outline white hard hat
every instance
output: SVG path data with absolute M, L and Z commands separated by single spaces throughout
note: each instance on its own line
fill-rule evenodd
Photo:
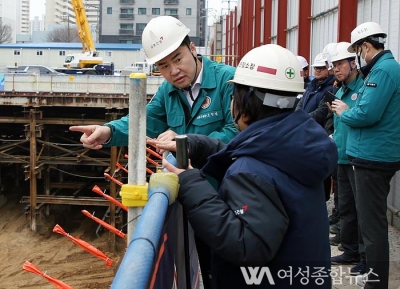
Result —
M 327 61 L 323 56 L 322 52 L 321 54 L 320 52 L 315 58 L 313 64 L 310 66 L 315 67 L 326 67 L 326 65 L 325 61 Z
M 296 57 L 291 51 L 276 44 L 268 44 L 254 48 L 244 55 L 237 68 L 233 79 L 227 82 L 244 85 L 256 88 L 261 88 L 279 91 L 294 92 L 304 92 L 304 80 L 302 76 L 302 69 L 300 63 Z M 288 107 L 293 107 L 296 96 L 289 100 L 285 97 L 269 94 L 265 94 L 264 105 L 283 108 Z M 274 98 L 272 101 L 268 97 Z
M 177 49 L 181 44 L 184 39 L 188 34 L 190 30 L 180 21 L 174 17 L 170 16 L 159 16 L 151 19 L 144 29 L 142 35 L 142 45 L 147 58 L 147 60 L 150 64 L 155 63 L 160 60 L 167 56 Z
M 297 55 L 297 58 L 300 63 L 300 64 L 303 69 L 308 66 L 309 66 L 308 62 L 307 61 L 303 56 Z
M 368 37 L 373 36 L 379 35 L 380 37 L 377 36 L 376 39 L 372 38 L 374 40 L 380 43 L 385 43 L 385 39 L 387 35 L 379 24 L 375 22 L 365 22 L 356 27 L 351 33 L 351 44 L 348 48 L 349 53 L 350 52 L 355 52 L 353 46 L 357 44 L 357 42 L 358 42 Z
M 326 45 L 323 50 L 322 53 L 323 58 L 328 62 L 329 68 L 330 69 L 334 68 L 333 67 L 331 59 L 332 54 L 336 47 L 336 43 L 330 43 Z
M 349 42 L 340 42 L 338 43 L 337 43 L 336 47 L 333 53 L 332 54 L 331 59 L 332 63 L 336 61 L 342 60 L 350 58 L 355 58 L 356 56 L 357 55 L 353 52 L 349 52 L 348 49 L 348 48 L 350 44 Z

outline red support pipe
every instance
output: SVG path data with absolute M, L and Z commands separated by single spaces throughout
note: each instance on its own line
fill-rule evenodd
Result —
M 345 41 L 350 42 L 351 31 L 357 26 L 357 7 L 358 1 L 354 0 L 338 0 L 338 29 L 337 40 L 338 42 Z
M 299 6 L 299 12 L 298 35 L 298 54 L 306 58 L 310 64 L 310 55 L 311 47 L 310 49 L 311 35 L 311 22 L 310 17 L 312 13 L 312 5 L 311 0 L 302 0 Z
M 268 44 L 271 43 L 272 29 L 272 1 L 264 1 L 264 44 Z
M 279 0 L 278 3 L 278 23 L 277 40 L 277 44 L 283 47 L 286 47 L 286 43 L 287 41 L 286 37 L 287 21 L 287 0 Z
M 245 32 L 246 30 L 245 39 L 246 39 L 245 43 L 245 47 L 243 55 L 250 51 L 254 46 L 254 38 L 255 36 L 253 27 L 254 23 L 253 14 L 254 16 L 254 1 L 258 1 L 256 0 L 250 0 L 248 1 L 244 1 L 246 8 L 246 15 Z

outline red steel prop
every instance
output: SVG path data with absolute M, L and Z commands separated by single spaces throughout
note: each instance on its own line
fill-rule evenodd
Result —
M 117 185 L 122 186 L 123 184 L 122 182 L 116 179 L 109 174 L 108 173 L 104 173 L 104 176 L 110 180 L 116 183 Z
M 120 207 L 126 211 L 128 211 L 128 207 L 124 205 L 120 202 L 117 200 L 106 194 L 96 185 L 92 188 L 92 191 L 102 196 L 111 202 Z
M 28 261 L 25 261 L 24 265 L 23 263 L 23 269 L 29 272 L 42 276 L 48 281 L 56 287 L 56 288 L 61 289 L 73 289 L 72 287 L 59 280 L 52 277 L 48 275 L 33 264 Z
M 119 230 L 107 223 L 91 214 L 86 210 L 81 210 L 82 213 L 96 222 L 100 224 L 106 228 L 113 233 L 117 235 L 122 238 L 124 238 L 126 234 Z
M 82 248 L 96 257 L 101 259 L 105 261 L 105 266 L 107 267 L 111 267 L 113 260 L 111 259 L 98 249 L 97 248 L 78 238 L 72 236 L 67 233 L 57 224 L 53 229 L 53 232 L 58 233 L 67 237 L 76 244 Z

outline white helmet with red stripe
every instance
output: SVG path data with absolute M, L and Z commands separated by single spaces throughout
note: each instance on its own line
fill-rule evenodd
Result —
M 304 80 L 302 76 L 302 68 L 295 54 L 287 49 L 275 44 L 266 44 L 253 49 L 243 56 L 236 70 L 234 78 L 228 82 L 258 88 L 275 90 L 277 94 L 266 93 L 264 99 L 264 105 L 283 108 L 288 108 L 293 107 L 297 95 L 293 94 L 293 97 L 283 97 L 279 95 L 279 91 L 288 92 L 299 93 L 304 91 Z

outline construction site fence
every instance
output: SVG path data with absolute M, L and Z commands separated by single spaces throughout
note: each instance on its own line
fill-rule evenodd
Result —
M 19 73 L 8 73 L 4 74 L 0 74 L 0 92 L 25 93 L 37 92 L 35 93 L 46 93 L 83 94 L 92 94 L 129 95 L 130 87 L 129 75 L 122 76 L 104 75 L 46 75 Z M 158 76 L 149 76 L 147 79 L 147 94 L 154 94 L 165 78 Z

